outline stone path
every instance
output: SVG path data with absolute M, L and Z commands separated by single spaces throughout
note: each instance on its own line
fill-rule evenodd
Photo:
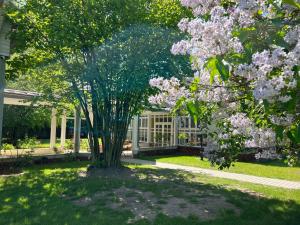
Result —
M 129 158 L 123 158 L 122 161 L 125 162 L 135 164 L 150 165 L 161 168 L 179 170 L 188 171 L 188 172 L 204 174 L 216 177 L 247 182 L 264 185 L 277 187 L 281 188 L 292 189 L 300 189 L 300 182 L 290 181 L 278 179 L 262 177 L 255 176 L 235 173 L 226 172 L 215 170 L 209 169 L 195 168 L 197 167 L 184 166 L 166 163 L 156 162 L 144 160 Z

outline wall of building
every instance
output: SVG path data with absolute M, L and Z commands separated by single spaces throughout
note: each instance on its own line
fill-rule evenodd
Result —
M 192 117 L 185 116 L 179 117 L 175 117 L 166 112 L 151 112 L 147 111 L 142 114 L 139 118 L 139 142 L 140 148 L 158 148 L 162 147 L 183 146 L 197 146 L 202 147 L 206 146 L 206 135 L 201 129 L 201 124 L 193 121 Z M 127 138 L 130 140 L 132 139 L 132 123 L 129 127 Z

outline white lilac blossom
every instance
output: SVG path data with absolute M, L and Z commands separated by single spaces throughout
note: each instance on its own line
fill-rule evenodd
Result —
M 245 137 L 246 137 L 246 139 L 244 143 L 245 147 L 250 148 L 264 148 L 270 146 L 275 146 L 276 136 L 275 132 L 272 129 L 268 128 L 257 128 L 251 119 L 247 117 L 248 116 L 244 113 L 236 113 L 228 118 L 228 120 L 232 127 L 232 135 L 241 135 Z
M 208 14 L 210 13 L 211 9 L 220 4 L 221 1 L 219 0 L 181 0 L 181 4 L 186 7 L 192 8 L 194 15 L 196 16 Z
M 275 149 L 274 148 L 272 149 L 265 149 L 260 152 L 256 153 L 255 156 L 256 159 L 280 159 L 280 157 L 277 153 Z
M 222 111 L 216 112 L 213 116 L 211 123 L 207 127 L 207 132 L 213 134 L 217 134 L 210 137 L 209 142 L 208 148 L 205 150 L 208 151 L 219 149 L 228 149 L 232 148 L 230 142 L 226 142 L 227 140 L 240 136 L 244 138 L 243 141 L 238 143 L 247 148 L 267 148 L 271 146 L 275 146 L 276 136 L 275 132 L 269 128 L 257 128 L 251 119 L 247 117 L 246 113 L 237 113 L 229 116 L 229 112 L 225 113 L 223 108 Z M 223 122 L 221 121 L 225 121 L 224 126 L 230 125 L 230 130 L 225 132 L 223 128 L 218 125 Z
M 234 24 L 233 18 L 224 15 L 225 9 L 219 6 L 212 9 L 213 14 L 210 20 L 206 21 L 200 18 L 193 19 L 187 23 L 187 19 L 180 23 L 180 27 L 188 32 L 192 37 L 190 40 L 184 40 L 174 44 L 171 50 L 173 54 L 187 54 L 191 55 L 194 59 L 198 61 L 196 65 L 201 66 L 202 62 L 211 57 L 224 54 L 228 52 L 240 52 L 243 50 L 242 45 L 237 38 L 232 35 Z M 200 70 L 202 68 L 197 68 Z
M 249 129 L 250 127 L 250 130 L 253 125 L 252 121 L 247 117 L 245 113 L 238 113 L 234 115 L 233 115 L 228 118 L 228 120 L 233 128 L 235 130 L 233 130 L 236 136 L 238 134 L 246 135 L 249 133 Z
M 295 118 L 294 115 L 288 114 L 286 115 L 281 116 L 271 115 L 270 117 L 270 121 L 274 124 L 283 126 L 287 126 L 291 125 L 294 121 Z
M 291 100 L 293 98 L 290 96 L 287 95 L 283 96 L 279 96 L 278 99 L 280 102 L 285 103 Z
M 233 96 L 233 94 L 228 91 L 224 82 L 220 80 L 217 76 L 214 77 L 213 82 L 211 81 L 210 77 L 210 73 L 208 70 L 204 69 L 203 70 L 200 77 L 199 78 L 199 90 L 195 93 L 195 97 L 198 101 L 213 102 L 220 102 L 229 101 Z M 199 76 L 197 72 L 195 77 Z
M 300 38 L 300 26 L 298 25 L 296 26 L 289 31 L 284 38 L 285 41 L 290 44 L 294 44 L 298 42 Z
M 180 82 L 177 78 L 173 77 L 170 79 L 164 79 L 161 77 L 156 77 L 158 78 L 154 78 L 149 81 L 150 86 L 157 88 L 160 92 L 157 94 L 148 98 L 149 102 L 154 105 L 158 105 L 165 108 L 165 109 L 169 109 L 173 108 L 178 100 L 183 97 L 188 98 L 190 94 L 188 90 L 185 87 L 181 86 Z
M 239 65 L 235 70 L 235 75 L 240 76 L 245 78 L 249 81 L 252 81 L 254 86 L 253 95 L 258 100 L 268 100 L 269 102 L 273 102 L 277 100 L 281 102 L 285 102 L 290 101 L 291 97 L 287 95 L 283 95 L 283 92 L 288 89 L 296 88 L 296 81 L 292 68 L 300 63 L 300 46 L 298 43 L 294 49 L 287 54 L 282 47 L 275 46 L 273 50 L 264 50 L 264 51 L 255 53 L 252 57 L 252 64 L 248 65 L 244 64 Z M 282 72 L 272 77 L 271 78 L 270 74 L 274 69 L 280 69 Z
M 178 27 L 182 32 L 186 32 L 188 28 L 189 23 L 189 19 L 188 18 L 185 18 L 181 19 L 182 20 L 178 23 Z
M 184 55 L 187 54 L 190 48 L 191 48 L 191 44 L 187 41 L 183 40 L 173 45 L 171 49 L 172 54 L 177 55 L 182 54 L 180 55 Z

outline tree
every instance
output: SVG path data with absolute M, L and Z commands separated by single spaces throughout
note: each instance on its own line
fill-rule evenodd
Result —
M 153 103 L 169 102 L 173 99 L 177 100 L 177 104 L 172 103 L 174 110 L 182 109 L 182 105 L 193 117 L 207 121 L 205 128 L 211 137 L 211 148 L 213 152 L 211 159 L 213 163 L 217 163 L 221 168 L 229 166 L 241 152 L 248 148 L 265 148 L 279 146 L 279 150 L 285 150 L 290 164 L 295 164 L 300 148 L 300 88 L 299 65 L 300 58 L 299 49 L 299 19 L 300 5 L 295 1 L 240 1 L 215 1 L 181 0 L 182 4 L 192 10 L 195 17 L 182 19 L 178 26 L 180 30 L 189 34 L 190 38 L 181 41 L 173 45 L 172 52 L 177 55 L 190 55 L 196 78 L 189 88 L 182 87 L 179 96 L 171 92 L 180 88 L 179 81 L 170 80 L 169 84 L 174 87 L 166 89 L 163 85 L 169 82 L 157 78 L 151 82 L 153 86 L 159 88 L 162 94 L 151 97 Z M 256 155 L 257 157 L 274 155 L 270 149 Z M 165 101 L 162 101 L 162 96 L 166 96 Z
M 166 78 L 175 75 L 179 77 L 188 73 L 188 62 L 181 59 L 175 60 L 169 51 L 172 41 L 178 39 L 178 35 L 169 29 L 152 27 L 141 25 L 132 26 L 121 32 L 113 36 L 112 40 L 100 46 L 96 51 L 96 64 L 94 69 L 92 64 L 89 69 L 95 71 L 89 73 L 88 82 L 94 81 L 91 87 L 92 101 L 96 102 L 92 103 L 95 119 L 101 129 L 100 135 L 103 145 L 105 161 L 118 164 L 122 150 L 122 146 L 125 139 L 128 127 L 133 115 L 138 114 L 147 104 L 147 98 L 153 92 L 149 85 L 149 80 L 159 74 L 164 74 Z
M 48 108 L 39 107 L 17 106 L 5 105 L 4 110 L 3 137 L 6 138 L 11 143 L 15 145 L 17 144 L 18 139 L 21 139 L 32 134 L 36 135 L 38 131 L 44 128 L 50 128 L 50 123 L 51 113 Z
M 171 45 L 178 37 L 178 32 L 149 25 L 149 11 L 147 7 L 147 1 L 140 0 L 112 1 L 105 0 L 101 1 L 90 0 L 86 1 L 73 0 L 53 1 L 48 0 L 42 1 L 30 0 L 18 10 L 9 11 L 8 15 L 17 26 L 14 37 L 18 40 L 23 40 L 18 47 L 19 52 L 26 50 L 26 57 L 29 61 L 29 74 L 39 75 L 39 72 L 44 72 L 50 77 L 49 82 L 54 77 L 58 86 L 60 80 L 65 88 L 64 90 L 58 89 L 60 95 L 71 97 L 80 105 L 86 118 L 89 135 L 89 143 L 92 150 L 92 157 L 94 161 L 101 160 L 104 166 L 119 166 L 123 142 L 132 116 L 140 112 L 141 108 L 147 101 L 147 95 L 152 92 L 148 84 L 149 77 L 160 74 L 181 76 L 187 68 L 184 58 L 176 59 L 171 55 L 169 49 Z M 101 157 L 98 140 L 100 135 L 103 145 L 103 157 Z M 89 117 L 89 109 L 91 105 L 93 120 Z M 50 95 L 52 90 L 48 89 L 45 93 Z M 133 24 L 135 28 L 130 28 Z

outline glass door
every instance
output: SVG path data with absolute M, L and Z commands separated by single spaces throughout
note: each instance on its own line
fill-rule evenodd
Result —
M 172 144 L 172 123 L 168 122 L 164 122 L 160 123 L 155 123 L 155 141 L 157 146 L 171 146 Z

